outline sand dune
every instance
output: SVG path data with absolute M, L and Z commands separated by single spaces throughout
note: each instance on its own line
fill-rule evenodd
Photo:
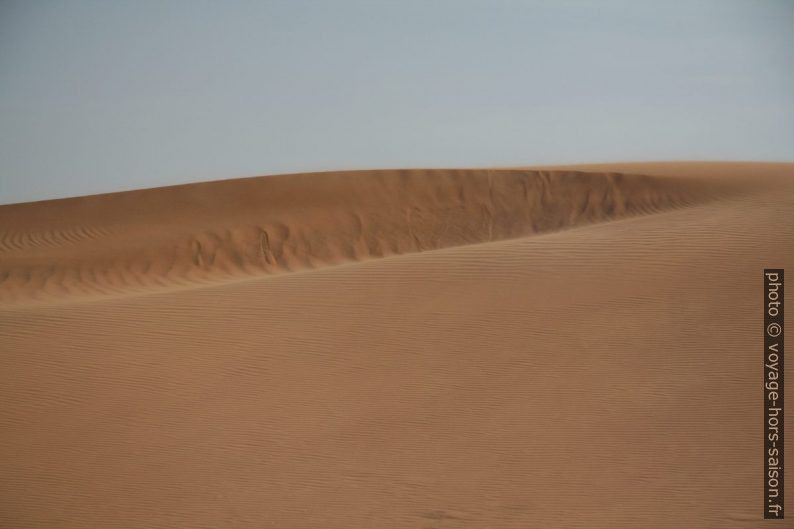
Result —
M 224 181 L 0 207 L 0 303 L 27 302 L 77 296 L 110 297 L 126 292 L 175 288 L 265 274 L 277 274 L 387 256 L 525 236 L 698 204 L 735 191 L 735 182 L 707 183 L 694 178 L 683 181 L 664 176 L 566 170 L 410 170 L 398 171 L 304 174 Z
M 794 266 L 794 164 L 652 163 L 492 170 L 367 171 L 292 175 L 216 182 L 0 207 L 0 527 L 543 528 L 687 527 L 714 528 L 786 527 L 762 520 L 761 298 L 762 268 Z

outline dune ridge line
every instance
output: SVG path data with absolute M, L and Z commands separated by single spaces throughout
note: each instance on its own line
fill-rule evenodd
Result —
M 217 181 L 56 200 L 0 206 L 0 304 L 13 305 L 85 297 L 102 297 L 167 288 L 181 288 L 264 274 L 278 274 L 388 256 L 527 236 L 699 204 L 737 189 L 731 182 L 607 171 L 508 169 L 430 169 L 426 170 L 386 170 L 307 173 Z

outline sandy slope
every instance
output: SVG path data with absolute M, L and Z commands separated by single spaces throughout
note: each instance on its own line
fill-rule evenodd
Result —
M 761 521 L 762 268 L 794 266 L 794 164 L 706 164 L 688 163 L 503 170 L 356 172 L 239 180 L 0 207 L 0 527 L 176 527 L 377 528 L 738 527 L 785 526 Z
M 735 192 L 736 185 L 712 186 L 698 179 L 677 180 L 662 176 L 628 175 L 617 172 L 502 170 L 409 170 L 398 171 L 304 174 L 233 180 L 0 207 L 0 303 L 26 303 L 76 297 L 112 297 L 124 293 L 187 287 L 266 274 L 283 273 L 387 256 L 524 236 L 700 203 Z

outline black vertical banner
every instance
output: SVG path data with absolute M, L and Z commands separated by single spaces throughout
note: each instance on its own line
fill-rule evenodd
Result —
M 784 269 L 764 269 L 764 462 L 764 519 L 784 519 L 784 371 L 783 367 L 784 355 L 784 311 Z

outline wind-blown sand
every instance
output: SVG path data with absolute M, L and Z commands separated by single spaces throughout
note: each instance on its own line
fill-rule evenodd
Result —
M 762 521 L 763 390 L 762 269 L 794 267 L 794 164 L 728 163 L 652 163 L 523 169 L 336 172 L 241 179 L 0 207 L 0 527 L 93 527 L 418 528 L 784 527 L 785 522 Z M 786 451 L 792 454 L 792 431 L 786 426 Z

